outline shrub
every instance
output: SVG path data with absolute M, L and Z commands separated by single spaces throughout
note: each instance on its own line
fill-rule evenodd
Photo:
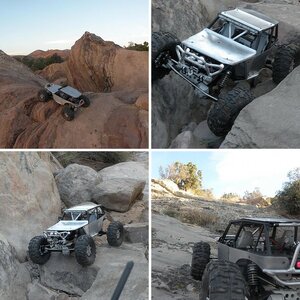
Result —
M 213 224 L 217 221 L 217 217 L 215 214 L 209 213 L 203 210 L 190 209 L 186 209 L 186 210 L 180 212 L 180 219 L 183 223 L 184 222 L 191 224 L 194 224 L 200 226 L 205 226 Z
M 300 179 L 299 179 L 285 183 L 282 190 L 277 193 L 275 197 L 272 201 L 272 204 L 277 208 L 282 211 L 282 210 L 292 215 L 299 215 L 300 211 Z

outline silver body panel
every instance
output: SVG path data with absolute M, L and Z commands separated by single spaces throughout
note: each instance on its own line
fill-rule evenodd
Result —
M 187 39 L 182 42 L 183 45 L 196 51 L 207 56 L 212 58 L 224 64 L 231 65 L 235 65 L 243 62 L 250 59 L 256 55 L 256 50 L 252 49 L 241 44 L 231 39 L 221 35 L 211 30 L 206 28 L 206 29 Z
M 64 220 L 60 221 L 54 225 L 48 228 L 47 231 L 71 231 L 76 230 L 85 226 L 88 224 L 88 221 L 83 220 L 81 221 L 62 221 Z
M 258 31 L 262 31 L 271 28 L 279 23 L 275 20 L 268 17 L 264 15 L 251 10 L 243 9 L 236 8 L 236 9 L 223 12 L 221 12 L 220 16 L 223 16 L 242 24 L 243 24 Z
M 54 93 L 58 92 L 61 87 L 60 85 L 52 84 L 47 84 L 45 87 L 47 90 L 54 94 Z
M 63 92 L 68 95 L 69 95 L 74 98 L 77 98 L 81 96 L 82 94 L 77 90 L 72 87 L 68 86 L 62 88 L 59 90 Z
M 101 205 L 90 202 L 86 202 L 84 203 L 83 203 L 79 205 L 69 208 L 65 210 L 66 212 L 75 211 L 86 211 L 93 208 L 98 207 Z
M 77 90 L 72 87 L 69 86 L 63 87 L 59 85 L 55 84 L 48 84 L 44 87 L 53 94 L 58 93 L 56 92 L 61 91 L 66 94 L 74 98 L 77 98 L 81 96 L 82 94 Z

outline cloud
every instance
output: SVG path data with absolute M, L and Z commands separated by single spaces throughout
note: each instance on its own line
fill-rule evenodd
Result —
M 247 190 L 252 191 L 255 187 L 259 187 L 263 193 L 269 196 L 273 196 L 281 188 L 283 183 L 287 180 L 287 173 L 291 170 L 297 167 L 300 167 L 300 154 L 299 150 L 232 150 L 230 151 L 223 151 L 220 153 L 214 152 L 211 158 L 215 163 L 217 176 L 216 180 L 223 192 L 235 192 L 242 195 Z

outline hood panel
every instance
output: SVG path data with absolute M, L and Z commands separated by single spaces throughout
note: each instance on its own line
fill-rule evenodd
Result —
M 256 50 L 247 47 L 217 33 L 207 28 L 199 33 L 183 41 L 182 44 L 216 60 L 224 64 L 231 65 L 235 65 L 244 61 L 252 57 L 256 54 Z
M 82 227 L 83 227 L 88 224 L 88 221 L 59 221 L 59 222 L 52 226 L 47 229 L 47 231 L 69 231 L 76 230 Z

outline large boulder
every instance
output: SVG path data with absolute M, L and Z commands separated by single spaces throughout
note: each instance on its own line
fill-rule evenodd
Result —
M 23 265 L 16 259 L 16 255 L 15 250 L 8 242 L 4 237 L 0 235 L 0 299 L 4 300 L 17 299 L 25 299 L 26 289 L 27 291 L 27 285 L 30 281 L 30 277 L 29 273 Z
M 29 241 L 34 236 L 40 234 L 48 227 L 57 221 L 57 217 L 60 213 L 61 203 L 53 175 L 48 165 L 40 157 L 37 152 L 0 152 L 0 175 L 1 179 L 0 184 L 0 217 L 1 221 L 0 234 L 5 236 L 10 245 L 16 249 L 16 253 L 19 260 L 24 261 Z
M 145 250 L 142 244 L 130 244 L 124 243 L 118 248 L 112 247 L 105 245 L 97 249 L 98 253 L 95 262 L 96 265 L 100 266 L 100 269 L 90 289 L 82 295 L 82 300 L 112 299 L 111 298 L 119 280 L 127 262 L 134 261 L 134 266 L 122 293 L 120 299 L 127 299 L 144 300 L 149 298 L 148 289 L 148 262 L 145 256 Z
M 99 267 L 95 265 L 85 268 L 79 265 L 76 261 L 74 256 L 65 256 L 60 253 L 53 253 L 49 261 L 44 265 L 40 267 L 40 283 L 54 290 L 58 290 L 63 292 L 69 294 L 76 296 L 82 296 L 92 285 L 98 273 Z
M 81 203 L 86 202 L 91 202 L 93 190 L 97 180 L 98 176 L 97 172 L 90 167 L 77 164 L 69 164 L 66 168 L 61 170 L 56 176 L 55 178 L 58 189 L 61 199 L 67 207 L 74 206 Z
M 93 201 L 101 204 L 108 209 L 121 212 L 128 211 L 131 206 L 141 195 L 145 187 L 148 173 L 146 165 L 138 162 L 123 162 L 125 163 L 120 163 L 102 170 L 98 173 L 100 181 L 95 188 L 93 194 Z
M 132 91 L 141 88 L 148 88 L 148 52 L 128 50 L 121 47 L 110 41 L 106 41 L 92 33 L 85 32 L 81 38 L 72 47 L 67 61 L 63 63 L 50 65 L 39 73 L 50 81 L 54 81 L 62 78 L 66 78 L 68 83 L 73 86 L 82 91 L 101 92 L 106 92 L 124 90 L 128 90 Z
M 299 98 L 300 90 L 299 82 L 300 80 L 300 65 L 283 81 L 272 91 L 256 99 L 242 110 L 235 122 L 234 125 L 222 144 L 220 148 L 300 148 L 300 124 L 299 120 L 300 104 Z

